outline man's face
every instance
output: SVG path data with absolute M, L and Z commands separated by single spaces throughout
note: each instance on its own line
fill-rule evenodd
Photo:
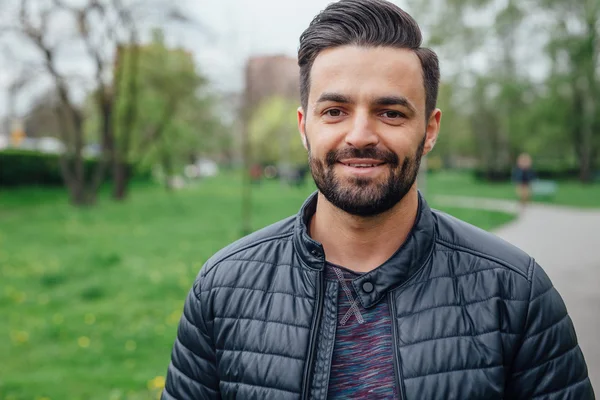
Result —
M 298 111 L 299 128 L 305 145 L 309 153 L 309 165 L 317 187 L 329 202 L 348 213 L 359 216 L 371 216 L 380 214 L 392 208 L 413 188 L 418 171 L 421 157 L 432 149 L 439 131 L 440 111 L 436 109 L 429 118 L 425 114 L 425 92 L 421 64 L 417 55 L 409 50 L 386 47 L 369 47 L 345 46 L 323 51 L 316 59 L 311 70 L 311 84 L 307 109 Z

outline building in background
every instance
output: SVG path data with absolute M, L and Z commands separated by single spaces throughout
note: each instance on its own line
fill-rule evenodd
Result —
M 9 145 L 9 140 L 7 135 L 3 133 L 0 133 L 0 150 L 2 150 L 8 147 Z
M 265 100 L 274 96 L 279 96 L 288 99 L 300 102 L 299 79 L 299 69 L 296 58 L 282 55 L 275 55 L 271 56 L 260 56 L 252 57 L 248 60 L 245 71 L 245 87 L 244 100 L 246 111 L 250 113 Z

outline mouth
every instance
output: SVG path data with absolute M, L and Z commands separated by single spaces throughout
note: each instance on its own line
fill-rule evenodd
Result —
M 346 160 L 340 160 L 339 163 L 347 167 L 356 168 L 373 168 L 381 166 L 385 164 L 385 162 L 380 160 L 368 159 L 348 159 Z
M 351 176 L 367 178 L 367 177 L 374 178 L 380 175 L 385 172 L 385 167 L 386 163 L 382 160 L 368 159 L 345 159 L 338 162 L 342 168 L 345 173 L 351 175 Z

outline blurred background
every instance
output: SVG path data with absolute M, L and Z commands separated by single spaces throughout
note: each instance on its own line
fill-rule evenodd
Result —
M 165 0 L 0 0 L 0 399 L 155 399 L 161 390 L 185 296 L 202 265 L 214 252 L 244 235 L 296 212 L 314 188 L 296 126 L 296 109 L 299 104 L 297 50 L 299 35 L 329 0 L 310 0 L 294 3 L 271 0 L 171 1 Z M 418 184 L 432 206 L 493 232 L 527 250 L 543 265 L 565 299 L 573 319 L 597 389 L 600 384 L 600 346 L 596 342 L 599 325 L 600 241 L 600 4 L 599 0 L 397 0 L 422 26 L 426 45 L 437 51 L 441 59 L 442 81 L 438 106 L 445 112 L 436 149 L 424 161 Z M 532 186 L 533 203 L 524 208 L 518 203 L 513 173 L 517 156 L 524 152 L 531 155 L 536 178 Z

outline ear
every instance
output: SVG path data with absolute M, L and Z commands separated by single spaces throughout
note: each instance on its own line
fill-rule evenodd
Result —
M 428 121 L 426 131 L 426 138 L 425 142 L 423 155 L 427 155 L 434 147 L 437 140 L 440 128 L 442 113 L 440 109 L 435 109 L 432 113 Z
M 302 107 L 299 107 L 297 110 L 298 125 L 298 129 L 305 149 L 309 150 L 308 149 L 305 125 L 306 127 L 306 116 L 304 111 Z

